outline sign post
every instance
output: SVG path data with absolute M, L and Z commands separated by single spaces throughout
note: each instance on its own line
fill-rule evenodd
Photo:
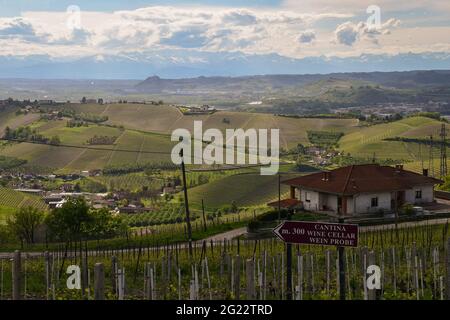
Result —
M 345 278 L 344 247 L 358 247 L 358 226 L 351 224 L 344 224 L 344 219 L 340 218 L 338 223 L 307 222 L 295 221 L 284 221 L 273 230 L 276 236 L 288 244 L 310 244 L 334 246 L 338 247 L 339 279 L 340 287 L 339 294 L 341 300 L 345 300 L 346 293 L 345 288 Z M 290 272 L 289 263 L 288 261 L 288 273 Z
M 345 247 L 339 245 L 338 250 L 338 256 L 339 262 L 338 260 L 339 266 L 339 281 L 340 285 L 339 286 L 339 290 L 340 300 L 345 300 L 346 298 L 346 289 L 345 291 L 346 286 L 345 282 L 346 282 L 345 276 L 345 272 L 344 253 Z M 340 218 L 338 223 L 343 224 L 344 223 L 344 219 Z

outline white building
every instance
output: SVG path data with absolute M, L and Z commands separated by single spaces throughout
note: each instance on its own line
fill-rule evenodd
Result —
M 374 164 L 356 165 L 341 168 L 328 172 L 322 172 L 296 178 L 283 182 L 283 183 L 291 186 L 291 198 L 300 201 L 304 209 L 312 211 L 326 211 L 346 215 L 383 212 L 392 212 L 406 203 L 416 205 L 434 202 L 434 185 L 442 183 L 442 181 L 429 177 L 425 171 L 423 175 L 404 170 L 402 166 L 393 167 Z

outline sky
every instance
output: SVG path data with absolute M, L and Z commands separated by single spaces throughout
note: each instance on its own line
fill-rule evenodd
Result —
M 154 66 L 149 72 L 170 66 L 173 76 L 177 77 L 176 69 L 196 67 L 195 75 L 215 66 L 216 60 L 265 58 L 264 64 L 270 73 L 281 73 L 280 60 L 284 63 L 317 59 L 331 67 L 339 58 L 340 70 L 353 70 L 354 60 L 362 62 L 369 57 L 368 63 L 374 63 L 374 71 L 384 58 L 392 70 L 414 69 L 416 62 L 418 68 L 450 67 L 450 0 L 373 0 L 218 0 L 187 1 L 177 0 L 127 0 L 0 0 L 0 58 L 15 62 L 9 65 L 7 75 L 15 76 L 14 68 L 23 71 L 15 73 L 22 75 L 24 68 L 37 63 L 35 58 L 53 68 L 60 68 L 62 63 L 80 63 L 87 60 L 99 63 L 127 61 Z M 395 57 L 410 57 L 414 60 L 397 59 L 398 69 L 392 62 Z M 298 70 L 294 68 L 295 73 L 303 73 L 299 64 Z

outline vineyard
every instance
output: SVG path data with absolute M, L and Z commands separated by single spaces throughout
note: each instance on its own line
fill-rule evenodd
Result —
M 42 210 L 46 210 L 47 208 L 46 204 L 39 198 L 34 196 L 28 195 L 9 189 L 0 186 L 0 206 L 12 208 L 18 208 L 30 206 Z
M 84 252 L 84 244 L 72 244 L 67 251 L 63 247 L 47 254 L 22 254 L 20 271 L 21 275 L 20 287 L 17 278 L 12 276 L 12 263 L 5 257 L 0 263 L 0 285 L 1 299 L 11 299 L 13 282 L 16 288 L 15 296 L 27 299 L 95 299 L 104 299 L 134 300 L 138 299 L 167 300 L 189 299 L 194 300 L 233 299 L 281 300 L 290 298 L 286 281 L 286 249 L 283 243 L 275 239 L 255 240 L 236 239 L 219 241 L 202 241 L 194 243 L 192 257 L 184 244 L 175 244 L 152 247 L 141 245 L 137 247 L 107 248 Z M 359 247 L 345 250 L 345 267 L 347 299 L 356 300 L 381 299 L 430 300 L 442 300 L 448 292 L 448 254 L 449 230 L 448 223 L 443 225 L 432 225 L 408 226 L 397 231 L 392 227 L 362 227 Z M 313 300 L 338 299 L 339 290 L 337 252 L 333 247 L 298 245 L 293 247 L 292 284 L 292 298 L 298 300 Z M 66 268 L 70 265 L 81 266 L 82 290 L 69 290 L 66 286 Z M 366 267 L 375 264 L 381 269 L 381 290 L 369 290 L 366 285 Z M 16 253 L 14 262 L 19 258 Z

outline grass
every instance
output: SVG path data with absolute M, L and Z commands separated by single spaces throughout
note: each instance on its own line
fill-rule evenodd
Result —
M 154 162 L 166 162 L 170 161 L 170 155 L 153 154 L 145 153 L 146 151 L 170 152 L 173 144 L 168 136 L 130 130 L 122 130 L 112 127 L 93 125 L 87 127 L 69 128 L 65 126 L 65 121 L 52 122 L 42 121 L 34 125 L 40 133 L 48 137 L 59 136 L 62 144 L 88 147 L 87 140 L 91 138 L 95 135 L 100 136 L 115 136 L 119 137 L 116 141 L 115 145 L 103 146 L 93 146 L 97 149 L 115 149 L 118 151 L 104 150 L 106 151 L 60 147 L 22 143 L 9 145 L 2 150 L 4 155 L 11 156 L 27 160 L 30 165 L 51 167 L 61 171 L 59 172 L 74 172 L 86 170 L 102 169 L 109 164 L 114 166 L 139 162 L 141 163 Z M 118 150 L 133 151 L 138 152 L 124 152 Z
M 173 130 L 180 128 L 193 129 L 194 121 L 203 121 L 204 130 L 211 128 L 216 128 L 220 130 L 241 128 L 246 129 L 252 128 L 257 129 L 280 129 L 280 133 L 281 147 L 286 149 L 294 147 L 299 143 L 304 143 L 308 145 L 307 130 L 316 130 L 351 132 L 357 130 L 358 120 L 354 119 L 299 119 L 280 117 L 268 114 L 222 111 L 217 112 L 211 115 L 184 116 L 174 107 L 165 105 L 161 106 L 147 105 L 123 104 L 113 104 L 108 106 L 90 105 L 73 105 L 70 107 L 79 112 L 86 112 L 100 114 L 108 116 L 108 124 L 122 125 L 126 128 L 151 132 L 167 134 L 171 134 Z M 225 124 L 224 119 L 230 120 Z
M 11 189 L 0 187 L 0 223 L 4 223 L 7 217 L 16 211 L 18 208 L 30 206 L 44 211 L 48 208 L 45 203 L 38 197 L 15 191 Z
M 204 185 L 189 189 L 189 201 L 195 206 L 199 207 L 203 198 L 207 208 L 219 208 L 223 206 L 230 205 L 234 200 L 239 207 L 243 207 L 266 204 L 277 199 L 278 195 L 278 176 L 262 176 L 258 173 L 251 174 L 242 174 L 230 176 Z M 282 197 L 287 195 L 289 187 L 282 185 Z M 288 179 L 288 176 L 283 176 L 283 179 Z
M 371 157 L 375 154 L 377 158 L 389 159 L 415 160 L 412 154 L 405 143 L 396 141 L 386 141 L 383 139 L 401 136 L 410 137 L 417 137 L 417 134 L 427 134 L 431 129 L 433 133 L 440 124 L 440 122 L 429 118 L 421 117 L 411 117 L 395 122 L 362 128 L 356 132 L 353 132 L 346 135 L 339 141 L 339 149 L 344 152 L 360 157 Z

